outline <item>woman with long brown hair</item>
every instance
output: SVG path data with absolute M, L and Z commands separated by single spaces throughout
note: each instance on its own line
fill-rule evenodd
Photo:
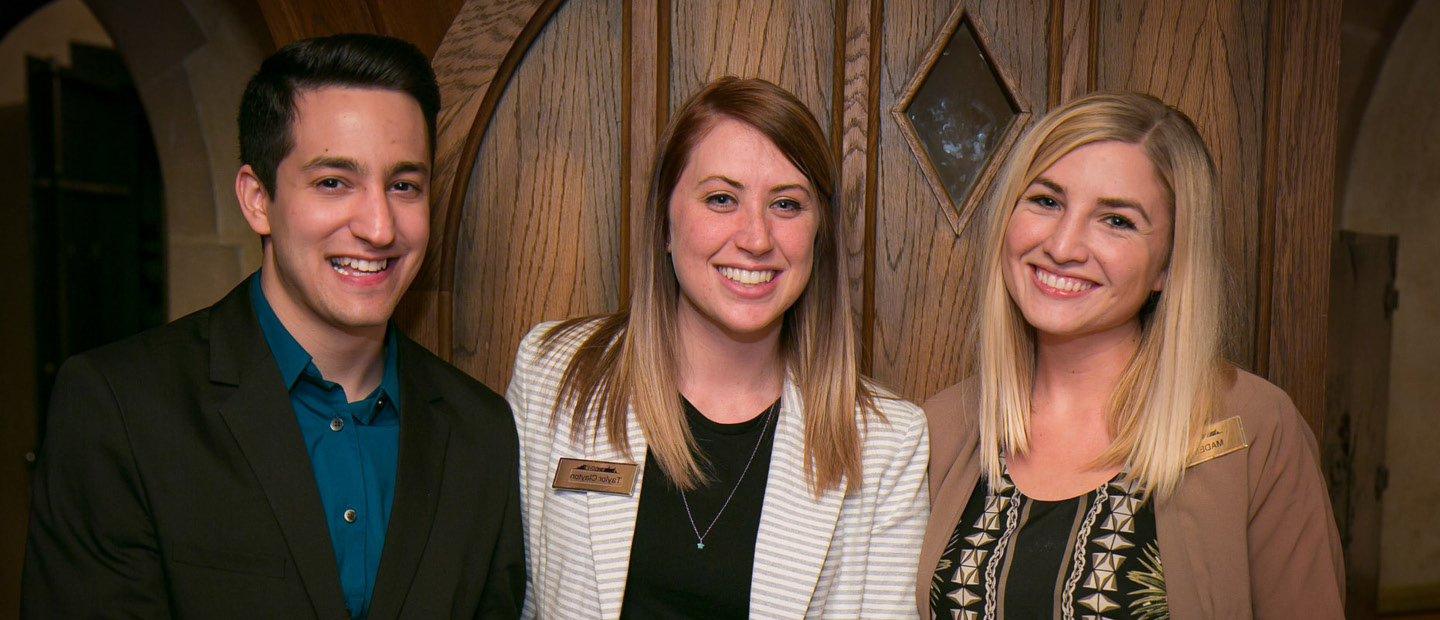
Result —
M 573 618 L 658 617 L 888 617 L 913 615 L 914 565 L 927 512 L 925 422 L 918 408 L 878 389 L 858 375 L 856 336 L 851 322 L 844 225 L 828 143 L 812 115 L 793 95 L 763 80 L 723 78 L 702 88 L 678 108 L 660 144 L 645 211 L 634 222 L 640 233 L 631 251 L 631 295 L 621 312 L 539 325 L 522 342 L 508 394 L 521 436 L 523 506 L 528 546 L 527 615 Z
M 1221 210 L 1212 160 L 1190 119 L 1150 96 L 1132 93 L 1100 93 L 1081 98 L 1047 114 L 1023 137 L 998 178 L 979 276 L 974 377 L 938 394 L 926 404 L 934 447 L 930 483 L 935 503 L 922 554 L 917 602 L 926 617 L 1168 618 L 1341 617 L 1339 543 L 1319 467 L 1315 439 L 1284 391 L 1227 363 L 1221 355 L 1227 308 Z

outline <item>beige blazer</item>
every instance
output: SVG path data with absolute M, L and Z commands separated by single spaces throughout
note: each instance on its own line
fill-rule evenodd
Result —
M 1174 496 L 1156 505 L 1157 535 L 1172 618 L 1302 618 L 1316 620 L 1343 617 L 1343 573 L 1340 546 L 1313 435 L 1285 392 L 1254 375 L 1238 370 L 1224 400 L 1224 412 L 1218 420 L 1240 415 L 1250 447 L 1191 466 Z M 915 595 L 922 617 L 931 617 L 929 591 L 936 566 L 979 478 L 976 387 L 973 379 L 947 388 L 924 405 L 930 426 L 932 446 L 931 478 L 932 517 L 926 529 Z
M 871 421 L 863 440 L 863 481 L 849 496 L 834 488 L 816 499 L 807 484 L 803 456 L 804 411 L 795 384 L 785 381 L 756 544 L 749 615 L 756 618 L 914 618 L 915 566 L 928 513 L 928 493 L 925 481 L 928 446 L 925 418 L 919 407 L 897 398 L 882 398 L 877 403 L 888 422 Z M 521 344 L 507 397 L 514 412 L 520 437 L 522 521 L 526 532 L 528 580 L 523 616 L 566 619 L 617 618 L 621 610 L 644 469 L 647 442 L 633 415 L 629 417 L 628 436 L 638 468 L 634 494 L 622 495 L 553 490 L 552 483 L 559 457 L 614 461 L 629 460 L 603 440 L 572 439 L 568 411 L 552 421 L 562 374 L 588 330 L 568 337 L 543 356 L 538 341 L 554 324 L 543 324 L 530 332 Z

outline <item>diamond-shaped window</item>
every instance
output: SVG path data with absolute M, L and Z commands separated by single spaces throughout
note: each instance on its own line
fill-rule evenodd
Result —
M 1018 135 L 1028 111 L 1000 70 L 985 51 L 984 38 L 962 6 L 951 17 L 934 42 L 893 111 L 894 116 L 943 210 L 958 234 L 965 227 L 1000 163 L 1000 155 L 1007 151 Z

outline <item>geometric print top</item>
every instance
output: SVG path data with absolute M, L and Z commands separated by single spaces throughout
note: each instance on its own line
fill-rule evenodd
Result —
M 1163 571 L 1157 545 L 1153 502 L 1139 498 L 1134 482 L 1125 478 L 1123 472 L 1091 493 L 1075 498 L 1053 502 L 1030 499 L 1017 490 L 1002 463 L 1001 481 L 993 491 L 982 476 L 938 564 L 932 581 L 930 596 L 935 618 L 954 619 L 1027 618 L 1160 620 L 1169 618 Z

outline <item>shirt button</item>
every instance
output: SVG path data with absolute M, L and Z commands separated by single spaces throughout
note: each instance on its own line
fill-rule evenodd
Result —
M 376 404 L 377 409 L 383 408 L 386 404 L 387 400 L 386 400 L 385 396 L 381 395 L 383 396 L 378 397 Z
M 340 431 L 344 426 L 344 421 L 340 417 L 336 417 L 331 420 L 329 427 L 333 431 Z
M 352 509 L 346 509 L 343 514 L 343 519 L 348 523 L 355 523 L 358 517 L 356 510 Z

